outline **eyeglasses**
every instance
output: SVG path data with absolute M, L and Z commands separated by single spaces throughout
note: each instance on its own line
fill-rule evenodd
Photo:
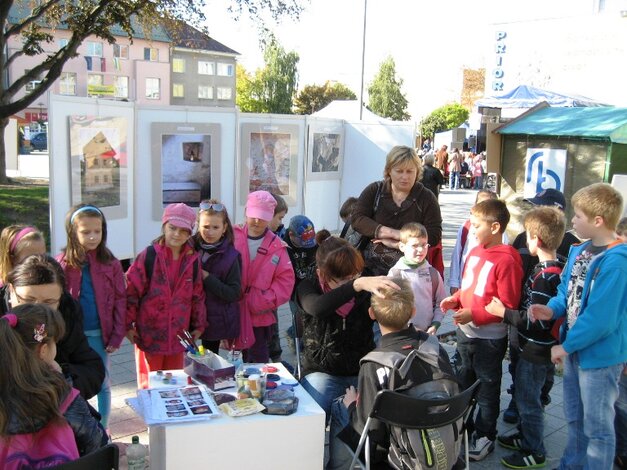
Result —
M 43 300 L 30 298 L 26 298 L 22 297 L 14 291 L 14 294 L 20 305 L 28 303 L 43 304 L 48 305 L 46 306 L 54 307 L 58 305 L 60 301 L 60 298 L 52 299 L 45 299 Z
M 200 210 L 203 211 L 213 210 L 217 212 L 221 212 L 225 210 L 224 204 L 216 203 L 201 202 L 199 206 Z
M 426 243 L 425 244 L 421 244 L 415 245 L 415 248 L 418 249 L 425 250 L 429 248 L 430 246 L 430 244 Z

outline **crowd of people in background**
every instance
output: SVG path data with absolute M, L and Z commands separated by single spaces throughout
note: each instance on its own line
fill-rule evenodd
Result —
M 505 231 L 511 218 L 506 203 L 485 187 L 487 170 L 484 153 L 423 149 L 421 159 L 413 148 L 396 145 L 387 155 L 382 177 L 343 204 L 339 214 L 345 224 L 339 236 L 318 229 L 305 214 L 293 215 L 286 227 L 282 222 L 289 208 L 281 196 L 261 189 L 248 194 L 243 224 L 232 224 L 226 206 L 217 198 L 201 201 L 198 211 L 180 202 L 163 208 L 161 233 L 135 258 L 126 273 L 107 245 L 107 221 L 101 209 L 84 203 L 71 208 L 66 217 L 67 244 L 56 259 L 47 256 L 42 232 L 31 226 L 6 226 L 0 238 L 1 319 L 0 460 L 25 449 L 33 439 L 41 439 L 51 427 L 69 422 L 69 445 L 57 450 L 55 463 L 72 460 L 106 444 L 111 406 L 109 357 L 126 338 L 134 345 L 138 388 L 148 388 L 151 371 L 183 368 L 186 350 L 179 337 L 187 333 L 211 352 L 242 353 L 245 362 L 281 361 L 277 309 L 288 302 L 296 320 L 291 334 L 302 338 L 303 387 L 324 410 L 331 428 L 329 468 L 345 468 L 348 462 L 341 439 L 342 430 L 361 431 L 374 395 L 384 384 L 378 368 L 359 364 L 371 350 L 407 353 L 433 341 L 446 313 L 451 311 L 456 328 L 457 349 L 452 368 L 443 351 L 436 347 L 433 369 L 417 371 L 413 383 L 427 382 L 440 372 L 456 377 L 462 391 L 479 380 L 478 413 L 471 421 L 470 459 L 483 460 L 499 444 L 514 451 L 501 462 L 509 468 L 535 468 L 546 464 L 542 411 L 550 399 L 555 363 L 564 364 L 564 409 L 570 431 L 560 468 L 609 468 L 614 458 L 623 468 L 627 460 L 626 403 L 623 366 L 627 359 L 627 246 L 617 237 L 626 231 L 620 194 L 606 183 L 580 189 L 573 197 L 574 229 L 583 242 L 565 228 L 565 197 L 557 190 L 546 190 L 527 201 L 534 207 L 524 216 L 524 230 L 510 247 Z M 445 286 L 439 190 L 447 181 L 452 191 L 466 187 L 479 190 L 468 219 L 459 228 L 450 266 L 448 293 Z M 512 378 L 510 418 L 519 423 L 517 433 L 497 436 L 502 361 L 509 348 Z M 390 437 L 379 427 L 379 458 L 393 462 Z M 32 414 L 27 413 L 24 396 L 39 388 Z M 30 452 L 33 469 L 48 457 Z M 17 434 L 31 436 L 17 449 L 12 443 Z M 84 401 L 97 395 L 97 412 Z M 28 386 L 15 377 L 28 376 Z

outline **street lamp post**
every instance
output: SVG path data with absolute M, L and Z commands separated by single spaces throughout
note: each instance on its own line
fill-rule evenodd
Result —
M 364 78 L 365 56 L 366 34 L 367 12 L 367 0 L 364 0 L 364 22 L 363 27 L 362 50 L 361 75 L 361 82 L 359 100 L 359 120 L 361 121 L 363 117 L 363 110 L 364 88 Z

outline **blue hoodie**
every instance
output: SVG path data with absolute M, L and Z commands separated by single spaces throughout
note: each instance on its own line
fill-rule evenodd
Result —
M 566 321 L 562 327 L 562 345 L 568 354 L 578 353 L 580 366 L 584 369 L 601 368 L 627 362 L 627 244 L 615 242 L 591 261 L 584 283 L 580 311 L 574 326 L 566 331 Z M 592 242 L 588 241 L 579 245 L 574 245 L 571 249 L 566 266 L 562 274 L 557 296 L 552 298 L 547 304 L 553 311 L 553 319 L 566 316 L 567 305 L 568 285 L 575 258 Z

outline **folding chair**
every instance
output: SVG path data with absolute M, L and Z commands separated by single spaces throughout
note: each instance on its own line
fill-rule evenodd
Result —
M 54 470 L 119 470 L 119 450 L 116 444 L 109 444 L 95 451 L 76 460 L 54 467 Z
M 407 429 L 431 429 L 449 425 L 463 418 L 463 425 L 466 469 L 469 469 L 468 438 L 466 422 L 474 406 L 480 381 L 476 382 L 464 391 L 452 397 L 441 399 L 424 399 L 416 398 L 397 392 L 389 390 L 383 390 L 378 393 L 361 435 L 358 445 L 349 468 L 352 469 L 357 462 L 362 449 L 365 443 L 365 452 L 366 469 L 370 470 L 370 453 L 369 430 L 373 420 L 378 420 L 388 425 L 392 425 Z

